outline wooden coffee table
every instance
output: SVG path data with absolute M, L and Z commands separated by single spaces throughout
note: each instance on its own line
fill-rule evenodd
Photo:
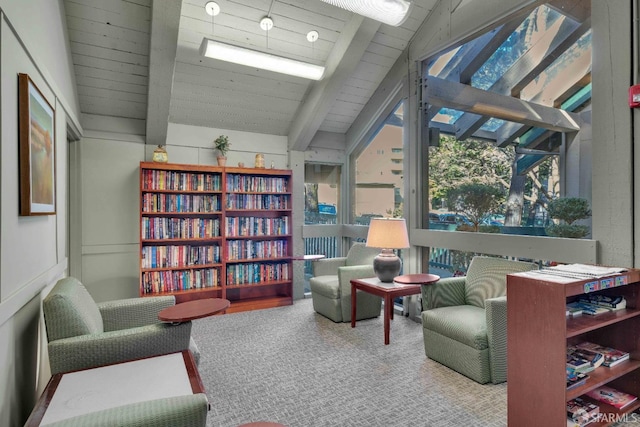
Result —
M 215 298 L 193 300 L 173 305 L 162 310 L 158 314 L 158 319 L 165 322 L 180 323 L 206 317 L 225 311 L 230 305 L 230 301 L 226 299 Z
M 357 279 L 351 280 L 351 325 L 353 329 L 356 324 L 356 311 L 357 289 L 384 298 L 384 343 L 388 346 L 390 339 L 390 320 L 393 319 L 393 300 L 398 297 L 413 295 L 421 293 L 421 285 L 431 284 L 437 282 L 440 278 L 439 276 L 430 274 L 415 274 L 411 275 L 399 276 L 394 279 L 394 283 L 381 282 L 377 277 L 373 278 Z

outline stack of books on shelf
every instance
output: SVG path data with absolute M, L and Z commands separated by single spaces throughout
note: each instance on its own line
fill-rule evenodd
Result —
M 574 398 L 576 399 L 569 400 L 566 405 L 567 409 L 567 426 L 577 427 L 581 427 L 596 421 L 600 412 L 600 408 L 596 404 L 586 401 L 581 398 Z
M 571 316 L 573 317 L 582 314 L 593 315 L 597 315 L 619 310 L 626 308 L 626 299 L 622 296 L 610 296 L 598 294 L 587 294 L 582 296 L 576 301 L 567 304 L 567 316 Z
M 589 375 L 581 372 L 576 372 L 571 369 L 566 369 L 567 379 L 567 390 L 577 387 L 585 383 L 589 377 Z
M 574 347 L 580 352 L 590 354 L 601 354 L 603 358 L 602 365 L 611 368 L 625 361 L 629 360 L 629 353 L 621 350 L 585 341 L 578 344 Z
M 567 348 L 566 359 L 566 367 L 567 371 L 576 374 L 580 373 L 585 374 L 592 371 L 603 364 L 604 360 L 604 356 L 602 354 L 579 348 L 575 346 L 571 346 Z

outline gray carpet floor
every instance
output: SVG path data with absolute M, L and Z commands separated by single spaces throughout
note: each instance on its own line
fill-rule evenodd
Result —
M 430 427 L 459 426 L 506 426 L 506 383 L 498 385 L 481 385 L 425 357 L 421 325 L 397 314 L 391 324 L 391 345 L 383 345 L 383 317 L 359 321 L 355 330 L 347 323 L 337 324 L 313 312 L 311 298 L 295 301 L 293 306 L 222 315 L 194 321 L 192 333 L 201 351 L 199 370 L 211 405 L 207 426 L 230 427 L 257 421 L 277 422 L 289 427 L 336 426 L 426 426 Z

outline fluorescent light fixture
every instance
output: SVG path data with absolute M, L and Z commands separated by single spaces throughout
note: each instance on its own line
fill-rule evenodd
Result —
M 204 38 L 200 47 L 200 54 L 207 57 L 243 65 L 286 74 L 314 80 L 318 80 L 322 79 L 324 73 L 325 67 L 286 58 L 262 52 Z
M 358 14 L 392 26 L 400 26 L 406 19 L 409 15 L 412 7 L 412 3 L 405 0 L 322 0 L 322 1 Z

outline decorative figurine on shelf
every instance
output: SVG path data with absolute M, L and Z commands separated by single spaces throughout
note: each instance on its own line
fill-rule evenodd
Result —
M 215 148 L 218 152 L 217 161 L 219 166 L 226 166 L 226 155 L 230 148 L 230 143 L 228 137 L 229 136 L 221 135 L 214 140 L 214 144 Z
M 265 163 L 264 154 L 260 153 L 257 153 L 255 157 L 255 168 L 265 168 Z
M 162 145 L 158 145 L 158 147 L 154 150 L 153 154 L 152 159 L 153 162 L 166 163 L 168 162 L 168 154 L 164 146 Z

